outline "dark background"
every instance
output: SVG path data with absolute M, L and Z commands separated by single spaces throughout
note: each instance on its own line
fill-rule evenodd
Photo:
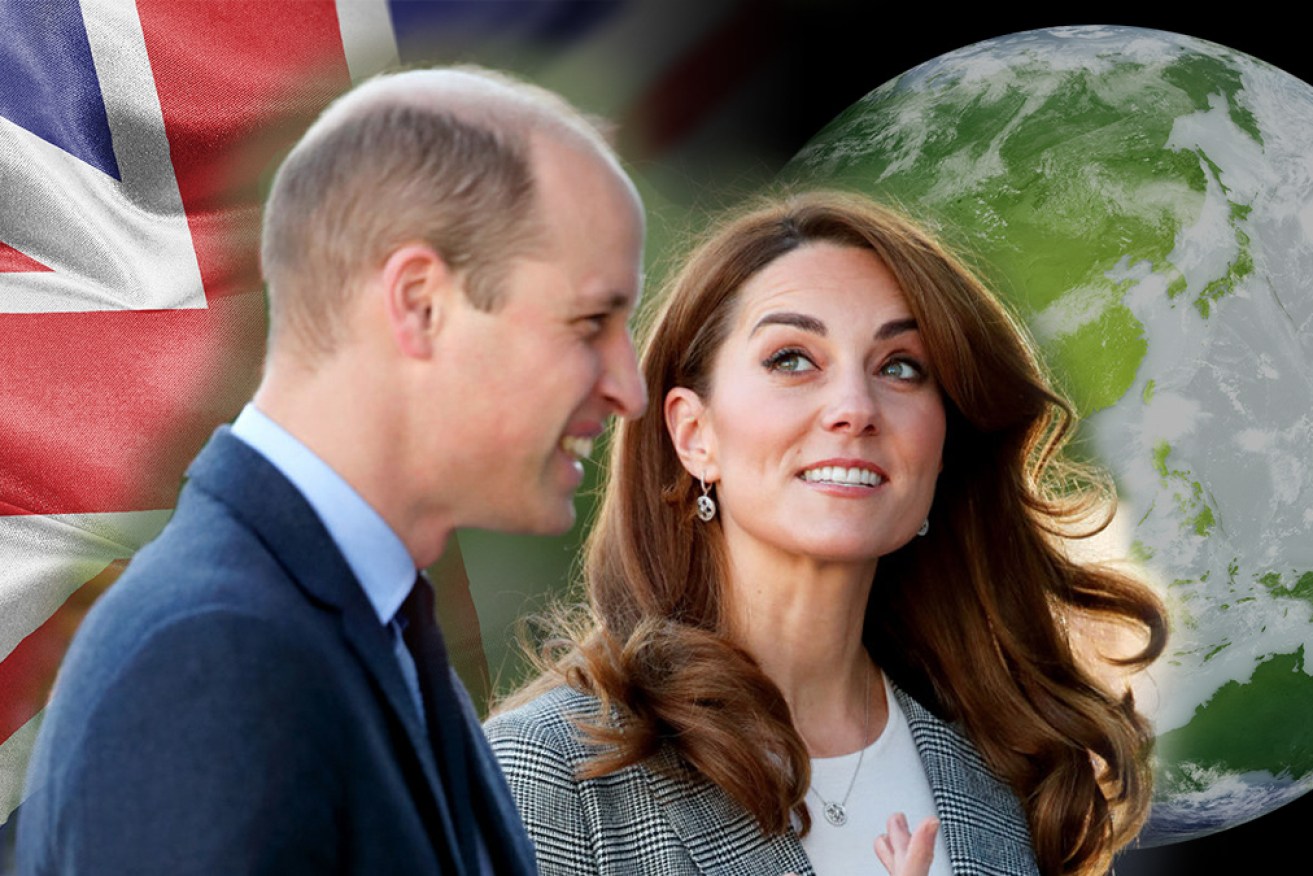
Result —
M 794 151 L 840 111 L 872 89 L 912 67 L 960 47 L 1005 34 L 1039 28 L 1081 24 L 1119 24 L 1167 30 L 1209 40 L 1257 57 L 1309 82 L 1313 80 L 1313 41 L 1292 39 L 1293 22 L 1258 16 L 1206 16 L 1193 13 L 1153 14 L 1129 3 L 1121 15 L 1110 4 L 1061 4 L 1060 10 L 1042 15 L 995 11 L 966 20 L 932 3 L 933 11 L 918 12 L 916 18 L 935 23 L 916 27 L 895 24 L 889 16 L 874 13 L 889 6 L 858 0 L 814 0 L 806 3 L 772 0 L 759 4 L 771 13 L 778 55 L 773 61 L 787 71 L 794 98 L 779 105 L 780 113 L 770 125 L 781 153 Z

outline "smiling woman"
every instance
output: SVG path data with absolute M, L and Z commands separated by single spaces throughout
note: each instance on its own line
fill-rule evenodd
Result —
M 547 873 L 848 873 L 869 871 L 874 844 L 891 872 L 925 873 L 922 851 L 935 850 L 929 873 L 1099 873 L 1142 824 L 1149 798 L 1148 727 L 1125 688 L 1115 690 L 1076 658 L 1067 620 L 1076 617 L 1123 625 L 1140 635 L 1139 650 L 1121 663 L 1141 667 L 1161 653 L 1166 632 L 1162 607 L 1148 589 L 1111 571 L 1072 561 L 1058 540 L 1103 493 L 1096 477 L 1062 461 L 1059 450 L 1073 423 L 1069 406 L 1050 388 L 1022 330 L 973 276 L 914 224 L 863 199 L 833 192 L 774 199 L 722 223 L 699 244 L 666 292 L 644 349 L 643 370 L 653 401 L 644 415 L 619 427 L 599 518 L 590 536 L 584 570 L 589 605 L 556 629 L 539 678 L 502 705 L 486 727 Z
M 740 570 L 749 562 L 761 569 L 740 577 L 763 582 L 766 567 L 802 562 L 807 576 L 821 560 L 859 562 L 871 568 L 857 577 L 869 584 L 877 558 L 905 544 L 928 515 L 941 462 L 945 425 L 944 405 L 927 365 L 927 351 L 896 279 L 869 249 L 813 241 L 779 257 L 744 283 L 731 310 L 725 339 L 716 355 L 708 384 L 701 391 L 677 385 L 666 396 L 666 421 L 684 467 L 717 484 L 724 535 Z

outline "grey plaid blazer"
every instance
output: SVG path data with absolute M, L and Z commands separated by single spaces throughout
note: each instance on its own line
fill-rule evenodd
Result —
M 635 766 L 601 778 L 578 780 L 575 771 L 590 756 L 569 716 L 597 714 L 595 699 L 563 686 L 488 721 L 485 728 L 535 846 L 541 876 L 660 874 L 664 876 L 778 876 L 787 872 L 814 876 L 814 871 L 796 835 L 764 836 L 750 815 L 714 785 L 684 769 L 671 751 L 662 752 L 657 763 Z M 971 743 L 901 690 L 895 689 L 929 780 L 955 876 L 1038 876 L 1025 816 L 1014 794 L 990 772 Z M 871 875 L 883 872 L 872 851 Z

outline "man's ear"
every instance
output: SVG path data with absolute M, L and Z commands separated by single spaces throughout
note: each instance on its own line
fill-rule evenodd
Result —
M 668 392 L 664 401 L 664 414 L 666 426 L 677 454 L 683 466 L 693 478 L 704 478 L 709 485 L 719 479 L 714 428 L 709 417 L 709 411 L 700 396 L 692 390 L 684 387 L 675 387 Z
M 421 243 L 408 243 L 394 250 L 386 259 L 378 276 L 384 298 L 386 315 L 392 335 L 399 348 L 407 355 L 416 358 L 427 358 L 433 354 L 434 337 L 450 304 L 452 294 L 463 294 L 458 276 L 432 247 Z

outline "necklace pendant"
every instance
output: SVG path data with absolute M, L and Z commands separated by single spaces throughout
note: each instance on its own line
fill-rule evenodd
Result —
M 840 827 L 846 824 L 847 818 L 845 809 L 841 804 L 832 802 L 824 805 L 823 812 L 824 816 L 829 823 L 836 827 Z

